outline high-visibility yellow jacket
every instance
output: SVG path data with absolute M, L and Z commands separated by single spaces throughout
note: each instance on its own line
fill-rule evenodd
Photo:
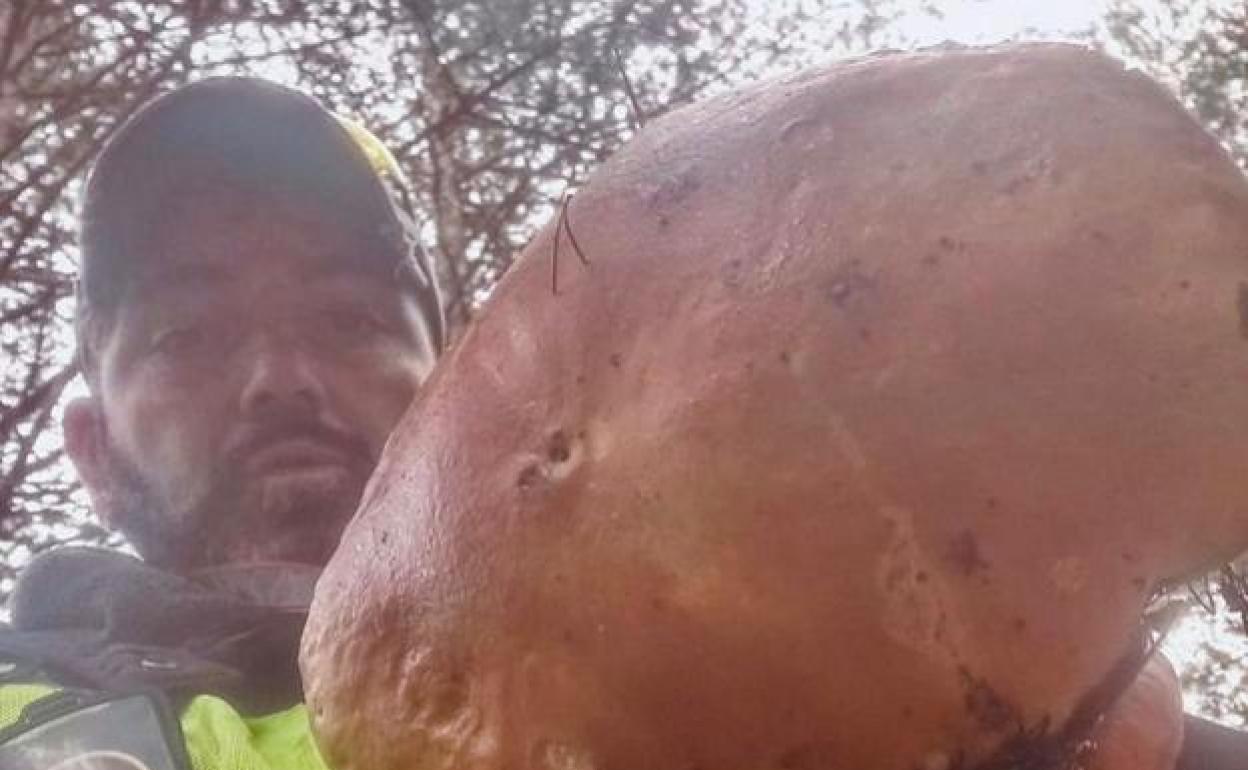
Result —
M 317 570 L 294 565 L 246 566 L 208 575 L 174 575 L 117 552 L 70 547 L 42 555 L 23 570 L 11 603 L 12 626 L 0 623 L 0 770 L 327 770 L 312 739 L 297 668 L 298 643 Z

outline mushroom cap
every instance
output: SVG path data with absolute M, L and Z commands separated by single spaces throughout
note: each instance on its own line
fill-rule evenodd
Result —
M 1137 650 L 1140 612 L 1159 582 L 1199 569 L 1248 546 L 1248 185 L 1222 150 L 1160 86 L 1087 49 L 1050 43 L 869 57 L 758 84 L 676 111 L 649 126 L 600 170 L 528 248 L 402 422 L 318 590 L 303 650 L 306 690 L 327 759 L 337 768 L 495 770 L 788 770 L 976 767 L 1019 742 L 1058 734 L 1079 704 Z

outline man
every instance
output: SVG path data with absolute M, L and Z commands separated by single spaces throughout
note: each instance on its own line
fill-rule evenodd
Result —
M 157 99 L 125 124 L 99 157 L 85 189 L 77 334 L 90 395 L 66 406 L 64 440 L 100 520 L 130 539 L 143 559 L 80 547 L 51 552 L 24 570 L 12 602 L 12 629 L 0 633 L 0 768 L 24 767 L 277 768 L 322 767 L 307 729 L 296 662 L 297 645 L 313 583 L 355 509 L 385 442 L 443 347 L 443 322 L 432 270 L 416 247 L 403 182 L 391 156 L 362 128 L 330 114 L 300 93 L 252 78 L 218 78 L 195 83 Z

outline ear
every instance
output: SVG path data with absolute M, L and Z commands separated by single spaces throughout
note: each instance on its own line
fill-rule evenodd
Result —
M 63 418 L 63 431 L 65 448 L 90 496 L 93 510 L 104 525 L 111 525 L 113 492 L 114 487 L 108 453 L 109 439 L 99 399 L 92 397 L 75 398 L 66 405 Z

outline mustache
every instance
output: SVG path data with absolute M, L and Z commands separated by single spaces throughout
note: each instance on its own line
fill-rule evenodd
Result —
M 289 441 L 301 440 L 310 441 L 338 451 L 346 456 L 371 465 L 376 463 L 367 443 L 362 437 L 318 420 L 301 417 L 285 417 L 247 424 L 227 443 L 225 455 L 227 461 L 237 467 L 253 455 L 273 445 Z

